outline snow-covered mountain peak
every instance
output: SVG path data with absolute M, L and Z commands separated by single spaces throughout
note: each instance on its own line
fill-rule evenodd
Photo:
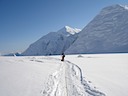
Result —
M 68 27 L 70 26 L 65 26 L 66 31 L 72 34 L 73 34 L 77 33 L 81 31 L 81 29 L 74 28 Z
M 69 36 L 69 35 L 73 35 L 80 32 L 82 30 L 77 28 L 72 28 L 68 26 L 64 26 L 63 28 L 56 32 Z

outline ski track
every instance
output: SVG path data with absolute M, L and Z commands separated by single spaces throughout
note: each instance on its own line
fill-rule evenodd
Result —
M 42 91 L 42 96 L 106 96 L 105 94 L 101 92 L 96 89 L 95 88 L 95 87 L 90 86 L 87 80 L 85 80 L 82 76 L 82 72 L 80 68 L 76 65 L 68 61 L 63 61 L 65 62 L 57 62 L 61 64 L 60 65 L 58 69 L 53 74 L 49 76 L 49 78 L 46 84 L 45 85 L 44 89 Z M 58 61 L 57 58 L 56 60 Z

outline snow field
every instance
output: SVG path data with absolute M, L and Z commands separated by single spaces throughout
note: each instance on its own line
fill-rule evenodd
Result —
M 127 84 L 128 78 L 128 54 L 85 54 L 79 55 L 66 55 L 65 59 L 65 63 L 60 61 L 61 57 L 59 56 L 53 56 L 47 57 L 49 56 L 45 56 L 13 57 L 0 57 L 0 96 L 127 96 L 128 94 L 128 82 Z
M 0 57 L 0 96 L 41 96 L 40 92 L 41 92 L 43 86 L 45 81 L 51 73 L 55 71 L 58 66 L 57 64 L 53 64 L 56 61 L 52 60 L 52 64 L 51 62 L 49 58 L 39 57 Z
M 83 73 L 83 75 L 86 79 L 86 80 L 90 81 L 92 85 L 96 86 L 97 89 L 106 94 L 106 96 L 127 96 L 128 94 L 128 82 L 127 84 L 128 78 L 128 55 L 127 53 L 125 54 L 94 54 L 78 55 L 66 56 L 66 60 L 69 60 L 74 63 L 78 65 L 81 69 Z

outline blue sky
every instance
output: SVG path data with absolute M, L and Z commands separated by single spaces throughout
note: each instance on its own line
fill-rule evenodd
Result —
M 49 32 L 54 31 L 56 31 L 60 29 L 66 25 L 73 27 L 80 28 L 82 29 L 84 27 L 99 13 L 101 9 L 107 6 L 115 4 L 128 4 L 128 0 L 0 0 L 0 53 L 2 54 L 7 53 L 20 51 L 24 51 L 29 45 L 37 40 Z

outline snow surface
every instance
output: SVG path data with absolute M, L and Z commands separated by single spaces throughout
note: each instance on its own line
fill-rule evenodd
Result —
M 128 82 L 127 84 L 128 78 L 128 54 L 85 54 L 87 55 L 82 54 L 80 55 L 66 55 L 64 63 L 60 61 L 61 57 L 59 56 L 44 56 L 14 57 L 0 57 L 0 96 L 128 96 Z
M 63 63 L 62 63 L 58 70 L 54 73 L 51 75 L 50 76 L 50 77 L 46 86 L 44 89 L 43 94 L 43 96 L 93 96 L 91 95 L 96 96 L 104 96 L 106 95 L 102 93 L 97 90 L 89 85 L 86 80 L 84 80 L 82 76 L 82 72 L 80 68 L 76 65 L 71 63 L 72 62 L 67 61 Z

